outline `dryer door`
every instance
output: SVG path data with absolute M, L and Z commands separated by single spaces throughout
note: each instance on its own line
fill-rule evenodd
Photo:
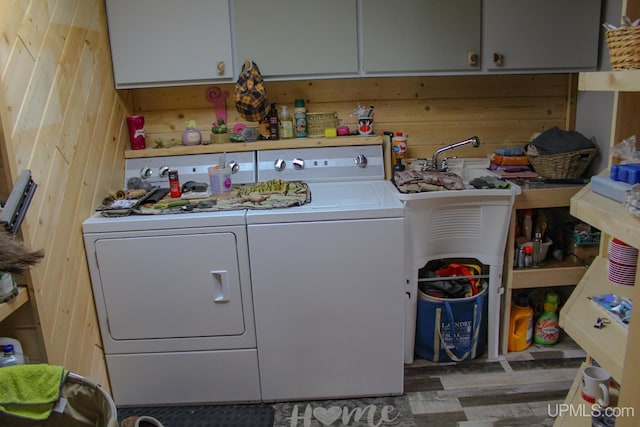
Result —
M 110 337 L 114 340 L 134 340 L 222 336 L 235 336 L 245 333 L 238 261 L 236 234 L 228 232 L 194 234 L 103 238 L 94 241 Z

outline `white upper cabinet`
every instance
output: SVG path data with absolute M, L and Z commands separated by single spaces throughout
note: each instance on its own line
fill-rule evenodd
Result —
M 310 75 L 355 76 L 358 72 L 357 17 L 356 0 L 331 0 L 311 1 L 289 0 L 272 0 L 267 2 L 260 0 L 234 0 L 233 5 L 233 13 L 235 17 L 235 31 L 238 71 L 245 60 L 253 60 L 258 66 L 263 76 L 280 77 Z
M 480 69 L 481 23 L 481 0 L 363 0 L 361 4 L 362 28 L 362 47 L 363 69 L 364 73 L 405 73 L 437 71 L 476 71 Z
M 219 1 L 203 0 L 106 0 L 106 8 L 116 88 L 125 88 L 193 84 L 232 81 L 235 74 L 233 66 L 229 6 L 228 0 Z
M 601 32 L 600 20 L 601 0 L 484 0 L 483 29 L 483 68 L 494 71 L 501 70 L 584 70 L 595 69 L 597 65 L 598 43 Z

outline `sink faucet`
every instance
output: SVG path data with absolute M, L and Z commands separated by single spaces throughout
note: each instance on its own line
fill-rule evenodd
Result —
M 461 147 L 465 145 L 470 145 L 475 148 L 479 147 L 480 141 L 476 135 L 471 138 L 458 142 L 442 147 L 435 151 L 432 158 L 430 162 L 426 160 L 422 170 L 442 171 L 443 172 L 447 170 L 446 158 L 442 160 L 440 165 L 438 157 L 443 153 L 447 151 L 455 149 Z

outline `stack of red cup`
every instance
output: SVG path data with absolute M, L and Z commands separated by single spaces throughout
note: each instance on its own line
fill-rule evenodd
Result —
M 638 256 L 638 249 L 635 248 L 615 238 L 611 242 L 609 248 L 609 266 L 608 279 L 614 283 L 624 285 L 634 285 L 635 280 Z

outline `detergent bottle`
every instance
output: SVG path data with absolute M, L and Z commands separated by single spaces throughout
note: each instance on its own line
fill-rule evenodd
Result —
M 552 292 L 547 294 L 543 307 L 543 311 L 536 323 L 534 337 L 534 343 L 542 345 L 554 345 L 558 340 L 560 330 L 558 322 L 558 317 L 556 311 L 558 307 L 558 295 Z
M 509 333 L 508 342 L 508 351 L 521 351 L 526 349 L 531 345 L 533 336 L 533 310 L 529 305 L 529 300 L 527 295 L 521 294 L 515 298 L 511 308 Z

